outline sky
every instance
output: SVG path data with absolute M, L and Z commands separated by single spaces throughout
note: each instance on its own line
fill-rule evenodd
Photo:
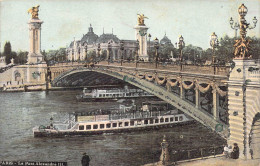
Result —
M 135 32 L 134 28 L 137 24 L 137 14 L 143 14 L 149 18 L 145 20 L 145 25 L 149 27 L 148 32 L 152 35 L 151 40 L 154 40 L 155 38 L 162 39 L 166 33 L 167 37 L 174 43 L 178 41 L 178 37 L 182 35 L 186 44 L 190 44 L 201 47 L 205 49 L 210 47 L 209 43 L 211 32 L 215 32 L 220 38 L 226 35 L 233 37 L 236 32 L 230 28 L 229 20 L 231 16 L 237 22 L 239 17 L 237 9 L 243 2 L 248 9 L 246 17 L 247 22 L 251 23 L 254 16 L 259 20 L 255 29 L 248 30 L 247 36 L 253 36 L 260 37 L 260 0 L 94 0 L 4 0 L 0 0 L 0 32 L 1 52 L 6 41 L 10 41 L 12 46 L 12 50 L 17 51 L 21 50 L 24 51 L 29 51 L 29 37 L 28 22 L 31 15 L 27 13 L 27 9 L 40 4 L 39 18 L 43 21 L 42 30 L 41 49 L 46 50 L 57 49 L 61 47 L 67 47 L 73 39 L 80 40 L 88 31 L 89 26 L 91 23 L 95 33 L 100 36 L 103 32 L 103 27 L 105 33 L 112 33 L 112 28 L 115 35 L 120 39 L 135 40 Z

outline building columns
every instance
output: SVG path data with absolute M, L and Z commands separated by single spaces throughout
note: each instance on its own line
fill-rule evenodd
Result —
M 213 97 L 213 115 L 215 120 L 219 120 L 219 94 L 217 92 L 216 88 L 214 87 L 212 91 Z
M 183 99 L 185 98 L 185 90 L 182 85 L 182 84 L 181 82 L 179 88 L 180 86 L 180 98 Z
M 195 88 L 195 98 L 196 102 L 195 105 L 196 103 L 196 108 L 199 109 L 200 107 L 200 93 L 199 88 L 197 85 Z

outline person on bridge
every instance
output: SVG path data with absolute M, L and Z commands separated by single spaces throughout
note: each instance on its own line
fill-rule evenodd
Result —
M 86 153 L 83 153 L 83 158 L 82 156 L 81 162 L 82 166 L 89 166 L 90 158 Z
M 238 159 L 239 157 L 239 148 L 237 143 L 234 143 L 233 153 L 232 151 L 231 156 L 233 159 Z
M 224 147 L 224 151 L 223 153 L 227 159 L 228 158 L 229 158 L 228 152 L 229 150 L 227 143 Z
M 231 155 L 233 151 L 232 148 L 231 144 L 228 148 L 228 158 L 229 158 L 233 157 Z

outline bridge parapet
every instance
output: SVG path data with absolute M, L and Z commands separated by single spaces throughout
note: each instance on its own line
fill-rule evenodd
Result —
M 118 62 L 110 62 L 109 64 L 106 62 L 103 61 L 98 63 L 100 64 L 98 65 L 115 66 L 130 67 L 134 67 L 139 69 L 141 68 L 157 70 L 176 71 L 186 72 L 193 73 L 198 73 L 205 74 L 217 75 L 228 76 L 230 71 L 230 67 L 228 66 L 220 66 L 202 65 L 196 65 L 182 64 L 182 66 L 176 64 L 164 63 L 158 63 L 157 68 L 156 67 L 155 63 L 149 62 L 140 62 L 134 63 L 136 62 L 123 61 L 122 63 Z M 215 74 L 214 73 L 214 67 L 215 69 Z

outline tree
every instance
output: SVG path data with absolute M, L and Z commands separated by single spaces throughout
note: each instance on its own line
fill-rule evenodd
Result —
M 57 61 L 64 61 L 66 58 L 66 48 L 61 48 L 57 51 L 56 58 L 57 56 Z
M 224 37 L 220 39 L 219 46 L 217 48 L 216 52 L 216 56 L 218 60 L 227 62 L 231 61 L 234 57 L 234 50 L 235 38 L 230 38 L 229 36 L 225 35 Z
M 252 40 L 250 44 L 250 48 L 251 47 L 249 51 L 253 58 L 254 59 L 260 59 L 260 38 L 253 37 L 248 39 Z
M 170 59 L 171 57 L 172 59 L 171 54 L 172 51 L 174 57 L 176 55 L 177 57 L 177 51 L 172 44 L 163 44 L 165 45 L 161 45 L 161 47 L 159 49 L 159 59 L 164 62 Z
M 195 62 L 195 60 L 197 61 L 199 60 L 199 56 L 201 57 L 203 50 L 201 47 L 194 46 L 190 44 L 188 45 L 187 46 L 183 48 L 183 59 L 188 60 Z
M 207 49 L 202 51 L 201 55 L 201 59 L 200 57 L 202 63 L 205 63 L 205 61 L 210 60 L 212 60 L 212 49 L 210 48 Z
M 11 52 L 11 54 L 10 58 L 11 56 L 10 63 L 12 58 L 13 59 L 15 64 L 15 59 L 17 59 L 17 53 L 15 52 Z
M 11 63 L 12 55 L 11 44 L 9 41 L 5 43 L 4 49 L 3 56 L 5 56 L 6 65 L 7 64 Z
M 23 64 L 27 63 L 27 58 L 28 52 L 26 51 L 19 51 L 17 54 L 17 56 L 14 60 L 15 64 Z
M 44 61 L 48 64 L 47 52 L 46 54 L 45 50 L 44 50 L 42 51 L 41 52 L 41 53 L 43 56 Z

